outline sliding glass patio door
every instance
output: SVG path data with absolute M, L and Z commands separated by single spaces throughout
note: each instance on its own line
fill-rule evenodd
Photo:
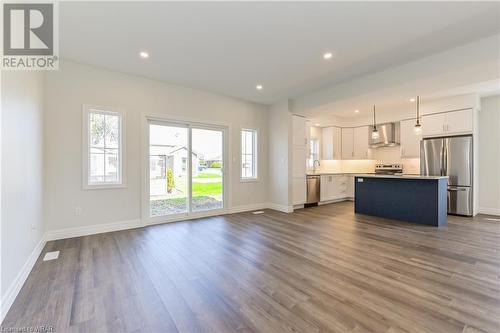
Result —
M 193 215 L 203 216 L 204 212 L 213 212 L 224 209 L 224 162 L 225 132 L 224 128 L 187 124 L 179 124 L 160 121 L 150 121 L 148 125 L 149 133 L 149 210 L 148 214 L 150 219 L 156 220 L 167 219 L 175 219 Z
M 223 166 L 223 153 L 224 149 L 223 140 L 223 131 L 211 129 L 192 128 L 191 132 L 192 144 L 192 190 L 191 205 L 192 211 L 200 211 L 218 209 L 223 209 Z

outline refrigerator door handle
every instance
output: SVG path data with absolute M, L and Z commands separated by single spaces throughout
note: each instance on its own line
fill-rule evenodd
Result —
M 443 139 L 443 162 L 442 167 L 443 171 L 442 175 L 445 176 L 449 175 L 448 174 L 448 139 Z
M 445 141 L 443 138 L 443 144 L 442 142 L 440 161 L 440 175 L 443 176 L 445 175 L 444 170 L 444 164 L 445 146 Z
M 448 191 L 467 191 L 467 189 L 465 188 L 448 188 Z

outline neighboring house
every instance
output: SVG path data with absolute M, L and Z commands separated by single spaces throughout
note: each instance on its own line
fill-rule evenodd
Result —
M 168 169 L 172 169 L 175 177 L 187 175 L 187 156 L 188 152 L 186 147 L 182 146 L 158 145 L 150 145 L 150 179 L 157 179 L 166 178 L 166 173 Z M 198 156 L 199 154 L 193 151 L 192 154 L 193 158 L 192 159 L 193 166 L 192 167 L 192 172 L 193 176 L 197 176 L 199 171 L 199 160 Z

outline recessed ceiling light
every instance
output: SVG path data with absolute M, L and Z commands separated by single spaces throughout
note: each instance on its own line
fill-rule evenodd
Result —
M 258 90 L 262 90 L 263 88 L 263 86 L 259 84 L 260 85 L 256 85 L 256 89 Z
M 321 125 L 318 123 L 316 123 L 315 126 L 318 127 Z
M 141 51 L 140 53 L 140 57 L 143 58 L 147 58 L 149 57 L 149 53 L 144 51 Z
M 353 112 L 358 113 L 359 113 L 359 110 L 356 110 Z
M 324 53 L 323 58 L 329 60 L 327 59 L 331 59 L 333 55 L 331 52 L 326 52 L 328 53 Z
M 410 101 L 411 102 L 415 102 L 415 98 L 411 98 Z

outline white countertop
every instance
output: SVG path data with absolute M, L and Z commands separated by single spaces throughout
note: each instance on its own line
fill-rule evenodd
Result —
M 369 178 L 367 177 L 380 178 L 390 178 L 413 179 L 424 179 L 430 180 L 443 179 L 450 178 L 447 176 L 425 176 L 414 174 L 391 175 L 378 174 L 372 173 L 351 173 L 341 172 L 337 173 L 333 172 L 317 172 L 315 173 L 308 173 L 305 175 L 310 176 L 333 175 L 350 175 L 360 177 L 364 177 Z
M 392 175 L 372 174 L 357 174 L 354 176 L 358 177 L 373 178 L 388 178 L 409 179 L 431 180 L 445 179 L 450 178 L 447 176 L 431 176 L 413 175 L 409 174 L 397 175 Z
M 315 176 L 320 175 L 318 176 L 325 175 L 357 175 L 361 173 L 357 173 L 341 172 L 308 172 L 307 171 L 306 176 Z

